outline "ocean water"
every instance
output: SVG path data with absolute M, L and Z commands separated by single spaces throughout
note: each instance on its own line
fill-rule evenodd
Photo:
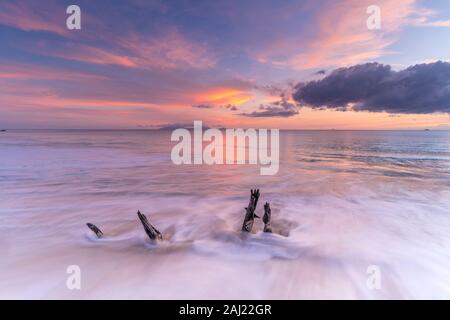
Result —
M 394 299 L 425 298 L 450 299 L 450 131 L 281 131 L 280 136 L 280 169 L 276 176 L 260 176 L 260 165 L 173 165 L 170 158 L 170 131 L 18 131 L 0 132 L 0 298 L 114 299 L 119 298 L 176 299 L 184 298 L 201 299 L 231 298 L 242 299 Z M 257 220 L 252 234 L 242 235 L 240 230 L 251 187 L 262 191 L 256 214 L 262 216 L 264 202 L 271 202 L 274 234 L 262 234 L 262 222 Z M 163 233 L 165 240 L 157 245 L 149 241 L 136 215 L 137 209 L 148 216 L 149 221 Z M 69 290 L 66 285 L 69 265 L 78 265 L 81 271 L 81 290 Z M 95 223 L 105 233 L 100 240 L 86 227 L 85 222 Z M 377 271 L 379 287 L 367 285 L 373 275 L 368 273 L 374 265 Z

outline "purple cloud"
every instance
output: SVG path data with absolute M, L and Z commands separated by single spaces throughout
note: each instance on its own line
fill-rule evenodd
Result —
M 390 66 L 377 63 L 368 63 L 335 70 L 331 74 L 320 80 L 297 84 L 293 97 L 299 104 L 321 109 L 325 108 L 341 110 L 351 109 L 357 111 L 384 112 L 402 114 L 450 113 L 450 63 L 440 61 L 435 63 L 415 65 L 400 71 L 393 71 Z
M 275 102 L 271 104 L 265 105 L 261 104 L 258 111 L 254 111 L 249 113 L 241 113 L 240 115 L 247 117 L 252 117 L 256 118 L 261 117 L 291 117 L 296 115 L 299 113 L 299 109 L 298 105 L 289 102 L 284 95 L 281 95 L 281 100 Z

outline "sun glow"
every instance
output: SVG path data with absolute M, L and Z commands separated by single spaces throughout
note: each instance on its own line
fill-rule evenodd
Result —
M 200 103 L 208 103 L 216 105 L 224 105 L 228 104 L 239 105 L 244 103 L 248 101 L 252 98 L 252 95 L 247 92 L 238 89 L 230 88 L 218 88 L 199 94 L 195 98 L 196 101 Z

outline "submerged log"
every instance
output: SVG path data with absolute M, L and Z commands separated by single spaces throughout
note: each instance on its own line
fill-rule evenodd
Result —
M 103 236 L 103 232 L 95 225 L 91 223 L 87 223 L 86 225 L 88 226 L 90 230 L 91 230 L 96 234 L 98 238 L 101 238 Z
M 272 233 L 271 224 L 271 211 L 270 204 L 266 202 L 264 206 L 264 214 L 263 218 L 264 226 L 264 232 L 271 233 Z
M 247 208 L 245 208 L 246 212 L 246 213 L 242 227 L 242 231 L 245 232 L 251 232 L 255 218 L 259 218 L 255 213 L 256 208 L 257 204 L 260 194 L 259 189 L 253 190 L 252 188 L 249 204 Z
M 140 213 L 140 211 L 137 212 L 137 213 L 140 220 L 148 236 L 151 240 L 162 240 L 162 234 L 154 227 L 149 223 L 145 215 Z

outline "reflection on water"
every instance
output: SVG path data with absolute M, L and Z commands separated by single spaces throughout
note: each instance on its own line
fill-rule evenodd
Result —
M 3 250 L 0 265 L 0 298 L 271 298 L 450 298 L 450 132 L 283 131 L 280 135 L 280 170 L 276 176 L 260 176 L 259 165 L 173 165 L 170 159 L 170 131 L 10 131 L 0 135 L 0 244 Z M 244 236 L 239 233 L 250 188 L 260 188 L 262 193 L 257 214 L 262 215 L 262 202 L 271 202 L 274 234 L 262 234 L 262 222 L 256 221 L 253 235 Z M 156 246 L 149 243 L 136 215 L 139 208 L 169 240 Z M 80 265 L 82 272 L 82 291 L 71 291 L 66 288 L 66 267 L 73 264 Z M 373 291 L 366 287 L 368 265 L 380 266 L 382 289 Z M 85 225 L 86 221 L 96 223 L 105 233 L 105 239 L 96 239 Z

